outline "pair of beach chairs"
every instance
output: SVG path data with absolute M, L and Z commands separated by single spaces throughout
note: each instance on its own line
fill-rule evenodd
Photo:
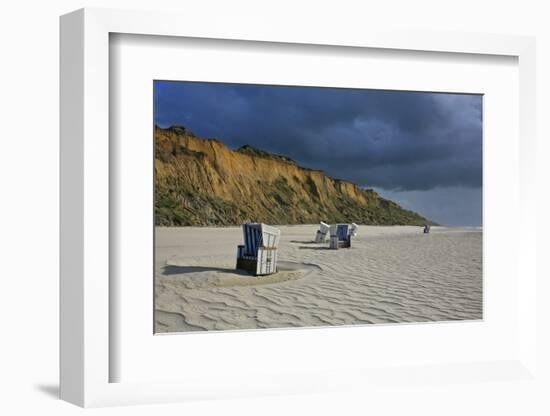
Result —
M 329 242 L 330 249 L 347 248 L 351 247 L 351 237 L 357 236 L 358 225 L 354 223 L 350 224 L 337 224 L 329 225 L 323 222 L 320 222 L 320 226 L 316 233 L 315 242 L 318 243 L 322 243 L 326 242 L 327 235 L 330 235 Z

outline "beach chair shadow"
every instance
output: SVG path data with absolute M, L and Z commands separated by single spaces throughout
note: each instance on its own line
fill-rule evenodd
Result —
M 193 273 L 202 272 L 210 272 L 214 271 L 219 272 L 230 273 L 242 275 L 248 275 L 247 271 L 241 270 L 236 270 L 232 268 L 211 267 L 205 266 L 180 266 L 168 265 L 163 267 L 162 274 L 168 276 L 173 275 Z

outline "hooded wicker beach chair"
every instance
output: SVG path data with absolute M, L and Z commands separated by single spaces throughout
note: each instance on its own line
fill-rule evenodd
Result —
M 350 228 L 349 224 L 335 224 L 330 226 L 330 248 L 333 249 L 343 248 L 347 248 L 351 247 L 351 239 Z
M 428 234 L 430 233 L 430 226 L 429 224 L 425 224 L 424 227 L 423 233 Z
M 327 224 L 321 221 L 320 223 L 319 230 L 317 230 L 315 240 L 316 243 L 323 243 L 326 241 L 327 235 L 329 232 L 330 226 Z
M 354 237 L 357 235 L 358 229 L 359 228 L 357 224 L 353 223 L 352 223 L 350 227 L 350 235 Z
M 248 271 L 254 275 L 267 275 L 277 272 L 277 249 L 280 237 L 280 230 L 274 227 L 261 223 L 247 223 L 242 225 L 244 244 L 238 246 L 237 255 L 237 263 L 236 268 Z

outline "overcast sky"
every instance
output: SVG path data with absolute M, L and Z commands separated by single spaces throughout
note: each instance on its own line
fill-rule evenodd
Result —
M 271 152 L 288 156 L 303 166 L 322 170 L 332 177 L 350 180 L 362 187 L 373 188 L 383 196 L 436 222 L 448 225 L 481 226 L 482 150 L 482 96 L 478 95 L 326 88 L 296 87 L 210 83 L 160 82 L 155 83 L 155 123 L 160 126 L 183 125 L 200 137 L 219 139 L 233 149 L 246 144 Z

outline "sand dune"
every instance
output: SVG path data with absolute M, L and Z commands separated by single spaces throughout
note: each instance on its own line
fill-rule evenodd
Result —
M 197 330 L 221 330 L 435 321 L 482 319 L 482 231 L 475 229 L 433 227 L 430 234 L 424 235 L 420 227 L 397 226 L 393 227 L 362 226 L 350 249 L 328 250 L 328 244 L 312 243 L 316 228 L 315 224 L 294 226 L 281 226 L 281 243 L 279 249 L 279 273 L 270 276 L 254 277 L 235 270 L 236 245 L 242 243 L 241 227 L 221 228 L 156 228 L 155 321 L 156 332 L 177 332 Z

